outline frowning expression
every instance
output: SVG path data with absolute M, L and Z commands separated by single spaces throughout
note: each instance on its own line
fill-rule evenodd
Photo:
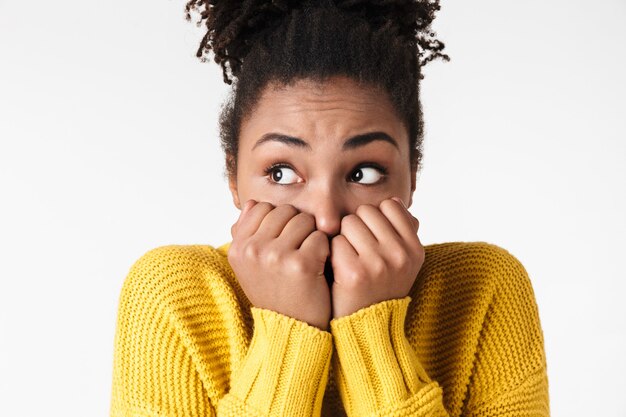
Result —
M 411 172 L 408 132 L 386 94 L 379 89 L 359 84 L 347 77 L 333 77 L 322 83 L 305 79 L 288 86 L 269 84 L 262 93 L 254 109 L 241 123 L 236 178 L 230 178 L 230 187 L 235 205 L 239 208 L 249 199 L 269 202 L 274 205 L 291 204 L 301 211 L 313 214 L 317 228 L 332 237 L 339 233 L 341 218 L 347 214 L 353 213 L 360 204 L 378 205 L 382 200 L 395 196 L 399 197 L 410 207 L 415 186 L 415 172 Z

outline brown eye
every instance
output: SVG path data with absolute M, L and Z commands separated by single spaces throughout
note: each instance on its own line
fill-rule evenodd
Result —
M 283 165 L 276 165 L 269 168 L 266 172 L 269 177 L 270 181 L 281 185 L 285 185 L 294 183 L 298 182 L 299 178 L 293 169 L 287 166 Z
M 360 167 L 352 172 L 350 179 L 355 182 L 362 184 L 374 184 L 380 181 L 383 176 L 379 169 L 372 167 Z

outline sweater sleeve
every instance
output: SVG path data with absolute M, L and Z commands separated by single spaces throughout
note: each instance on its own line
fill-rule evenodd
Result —
M 255 330 L 244 362 L 234 375 L 229 393 L 222 399 L 218 407 L 218 416 L 319 416 L 328 377 L 332 347 L 332 337 L 330 333 L 316 328 L 306 323 L 273 311 L 251 307 Z
M 473 362 L 466 395 L 460 415 L 466 417 L 519 417 L 526 416 L 549 417 L 549 404 L 547 370 L 542 331 L 533 290 L 527 272 L 517 259 L 502 248 L 489 246 L 487 253 L 481 245 L 481 256 L 486 254 L 489 260 L 484 279 L 491 283 L 490 301 L 480 325 L 480 331 L 472 357 Z M 404 325 L 410 297 L 404 299 L 388 300 L 362 309 L 348 316 L 330 321 L 337 354 L 333 358 L 337 367 L 337 384 L 348 416 L 447 416 L 442 389 L 436 381 L 431 381 L 421 365 L 405 335 Z
M 211 380 L 198 371 L 203 365 L 189 333 L 183 330 L 190 325 L 185 318 L 174 313 L 175 308 L 185 310 L 185 300 L 193 293 L 187 269 L 183 268 L 184 273 L 178 274 L 179 266 L 174 267 L 164 260 L 169 256 L 179 265 L 185 260 L 183 253 L 163 248 L 151 250 L 134 264 L 124 282 L 119 302 L 114 348 L 113 384 L 110 413 L 111 417 L 214 417 L 237 416 L 317 416 L 321 414 L 321 405 L 327 381 L 332 351 L 332 335 L 298 320 L 268 310 L 251 308 L 255 329 L 244 360 L 232 373 L 229 391 L 217 400 L 211 400 Z M 216 372 L 223 368 L 216 364 L 208 367 Z
M 387 300 L 362 309 L 348 316 L 342 317 L 331 321 L 331 331 L 335 341 L 336 353 L 337 385 L 348 416 L 448 416 L 442 401 L 442 390 L 438 383 L 430 380 L 405 336 L 404 324 L 410 297 L 401 299 Z

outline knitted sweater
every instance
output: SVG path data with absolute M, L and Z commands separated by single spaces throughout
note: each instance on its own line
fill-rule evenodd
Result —
M 522 264 L 506 250 L 486 242 L 453 242 L 425 245 L 425 261 L 407 298 L 383 301 L 332 321 L 328 332 L 270 310 L 252 307 L 226 259 L 230 242 L 216 248 L 206 245 L 168 245 L 147 251 L 131 268 L 121 290 L 114 346 L 113 380 L 110 417 L 265 416 L 531 416 L 549 416 L 548 379 L 542 331 L 531 282 Z

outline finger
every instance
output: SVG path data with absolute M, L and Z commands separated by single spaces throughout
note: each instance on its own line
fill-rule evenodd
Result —
M 355 214 L 350 214 L 342 218 L 341 223 L 341 233 L 360 256 L 365 256 L 378 248 L 379 244 L 378 241 L 370 230 L 360 217 Z
M 397 202 L 401 208 L 403 213 L 408 217 L 412 225 L 415 226 L 414 219 L 416 220 L 413 216 L 409 211 L 407 206 L 406 205 L 403 200 L 402 200 L 398 197 L 391 197 L 391 199 Z
M 316 225 L 314 217 L 310 214 L 301 212 L 291 218 L 283 229 L 278 238 L 281 240 L 281 244 L 285 244 L 285 247 L 296 249 L 300 248 L 303 242 L 315 229 Z
M 321 264 L 321 275 L 323 275 L 324 269 L 324 264 L 326 260 L 330 253 L 330 247 L 327 235 L 323 232 L 319 230 L 315 230 L 307 236 L 302 243 L 298 250 L 314 254 L 315 258 L 320 260 Z
M 269 240 L 277 238 L 291 219 L 300 212 L 293 206 L 288 204 L 284 204 L 276 207 L 263 218 L 259 227 L 255 234 L 262 240 Z
M 350 263 L 357 262 L 359 256 L 357 252 L 350 242 L 345 236 L 340 234 L 335 236 L 331 241 L 331 252 L 330 250 L 331 261 L 333 268 L 337 267 L 340 259 L 343 262 Z
M 378 207 L 367 204 L 357 207 L 356 213 L 370 230 L 377 240 L 379 245 L 393 250 L 402 244 L 403 237 L 397 232 L 394 226 L 386 216 Z
M 237 230 L 242 219 L 245 215 L 257 202 L 256 200 L 250 199 L 245 202 L 240 212 L 239 216 L 237 220 L 231 227 L 231 236 L 233 239 L 236 234 L 237 234 Z
M 239 238 L 244 238 L 249 237 L 255 234 L 266 215 L 273 210 L 274 206 L 267 202 L 258 202 L 243 215 L 243 213 L 236 231 Z
M 405 240 L 410 241 L 414 239 L 418 228 L 418 222 L 406 208 L 403 203 L 394 198 L 381 201 L 379 206 L 381 211 L 389 220 L 393 225 L 398 234 Z

